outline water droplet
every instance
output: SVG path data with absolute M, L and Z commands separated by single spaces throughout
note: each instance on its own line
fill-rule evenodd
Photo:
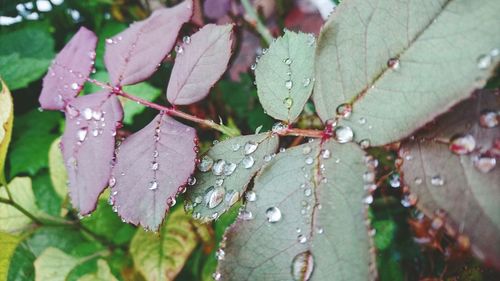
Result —
M 283 100 L 283 104 L 284 104 L 287 109 L 288 107 L 288 109 L 292 107 L 293 103 L 293 99 L 290 97 L 288 97 Z
M 219 178 L 215 180 L 215 185 L 218 186 L 222 186 L 222 185 L 224 181 L 224 180 L 223 178 Z
M 359 144 L 362 149 L 366 149 L 370 147 L 370 141 L 368 139 L 364 139 L 360 141 Z
M 270 155 L 265 155 L 263 158 L 264 161 L 267 162 L 271 161 L 272 160 L 272 156 Z
M 464 134 L 460 134 L 452 137 L 450 141 L 449 149 L 454 153 L 460 155 L 467 154 L 473 151 L 475 147 L 476 143 L 474 138 L 472 135 L 468 134 L 462 135 Z
M 422 179 L 418 177 L 417 176 L 414 180 L 414 182 L 416 185 L 420 185 L 422 183 Z
M 79 86 L 77 83 L 72 83 L 71 85 L 71 89 L 76 90 L 80 87 Z
M 184 36 L 182 39 L 183 43 L 188 44 L 192 43 L 191 42 L 191 37 L 189 36 Z
M 151 168 L 154 172 L 155 171 L 159 169 L 159 163 L 155 161 L 151 163 Z
M 323 228 L 318 226 L 316 229 L 316 232 L 319 234 L 323 234 L 324 233 L 324 229 Z
M 246 192 L 245 197 L 248 202 L 252 202 L 256 201 L 256 193 L 253 191 L 251 190 Z
M 116 178 L 113 176 L 111 176 L 109 180 L 108 184 L 110 188 L 114 187 L 116 184 Z
M 285 86 L 289 91 L 293 86 L 293 81 L 289 80 L 288 80 L 286 81 L 285 82 Z
M 366 124 L 366 118 L 364 117 L 360 117 L 358 121 L 358 123 L 362 125 Z
M 224 167 L 224 175 L 229 176 L 234 172 L 237 166 L 235 163 L 227 162 L 225 166 Z
M 206 172 L 213 168 L 212 167 L 214 163 L 213 159 L 206 155 L 205 156 L 204 155 L 198 165 L 198 169 L 202 172 Z
M 205 197 L 205 203 L 208 208 L 212 209 L 218 206 L 223 200 L 225 195 L 225 191 L 223 187 L 213 187 L 213 186 L 208 189 L 206 194 Z
M 285 64 L 287 65 L 291 65 L 292 61 L 290 58 L 286 58 L 284 61 Z
M 479 123 L 482 127 L 487 128 L 493 128 L 499 125 L 499 115 L 497 112 L 490 110 L 485 110 L 483 111 L 482 111 L 480 116 Z
M 324 150 L 321 150 L 321 156 L 323 159 L 327 159 L 331 157 L 331 153 L 330 150 L 326 149 L 322 149 Z
M 90 56 L 91 60 L 94 60 L 96 57 L 96 53 L 94 51 L 90 51 L 89 54 L 89 58 Z
M 375 179 L 375 173 L 370 171 L 368 171 L 363 174 L 363 181 L 366 183 L 373 183 Z
M 339 126 L 335 128 L 335 139 L 340 143 L 347 143 L 352 141 L 354 136 L 354 134 L 351 128 L 346 126 Z
M 388 60 L 387 65 L 390 68 L 394 70 L 395 70 L 399 69 L 400 63 L 399 59 L 397 58 L 392 58 Z
M 239 197 L 239 193 L 238 192 L 234 190 L 231 190 L 226 193 L 225 200 L 230 206 L 234 204 L 238 201 Z
M 201 203 L 203 199 L 202 196 L 199 195 L 195 197 L 194 200 L 194 201 L 196 204 L 200 204 Z
M 225 256 L 225 251 L 221 248 L 216 251 L 216 256 L 217 260 L 224 260 Z
M 307 237 L 304 235 L 300 234 L 299 236 L 298 234 L 297 241 L 302 244 L 303 244 L 307 242 Z
M 496 48 L 492 49 L 490 52 L 490 56 L 495 57 L 499 55 L 500 53 L 500 49 Z
M 235 143 L 233 144 L 232 145 L 232 150 L 234 151 L 238 151 L 240 148 L 241 147 L 240 144 L 236 143 Z
M 95 137 L 97 137 L 99 135 L 100 131 L 97 129 L 93 129 L 92 131 L 92 135 Z
M 255 70 L 257 66 L 257 64 L 253 63 L 255 64 L 253 64 L 250 66 L 251 70 Z
M 272 132 L 275 133 L 279 133 L 287 129 L 287 126 L 281 122 L 276 122 L 272 127 Z
M 219 281 L 220 280 L 222 276 L 220 272 L 214 272 L 212 275 L 212 276 L 215 281 Z
M 366 196 L 363 200 L 363 201 L 365 204 L 369 204 L 373 203 L 374 198 L 373 197 L 372 195 L 370 195 Z
M 156 149 L 153 153 L 153 157 L 156 158 L 159 156 L 159 153 Z
M 93 112 L 91 108 L 85 108 L 83 111 L 83 116 L 86 120 L 90 120 L 92 118 L 92 114 Z
M 109 38 L 106 38 L 105 41 L 107 44 L 112 44 L 113 43 L 113 39 Z
M 311 196 L 312 194 L 312 189 L 310 188 L 306 188 L 304 191 L 304 195 L 307 197 Z
M 86 138 L 88 132 L 88 128 L 86 127 L 82 128 L 80 128 L 77 132 L 77 137 L 80 142 L 83 142 Z
M 158 184 L 157 181 L 153 181 L 151 182 L 150 183 L 149 190 L 156 190 L 158 188 Z
M 78 117 L 80 113 L 77 108 L 76 108 L 73 106 L 69 104 L 66 105 L 66 110 L 65 110 L 68 115 L 70 118 L 74 118 Z
M 253 166 L 255 161 L 253 157 L 248 155 L 244 157 L 242 161 L 242 164 L 244 168 L 249 169 Z
M 247 155 L 251 154 L 252 153 L 258 148 L 258 144 L 256 142 L 252 141 L 248 141 L 244 146 L 244 154 Z
M 392 174 L 389 178 L 389 183 L 391 187 L 396 188 L 400 187 L 400 175 L 396 173 Z
M 308 157 L 305 159 L 305 163 L 309 165 L 313 164 L 314 161 L 312 157 Z
M 169 207 L 173 207 L 177 202 L 175 198 L 173 197 L 169 197 L 167 200 L 167 204 Z
M 347 103 L 342 103 L 344 104 L 340 104 L 336 109 L 336 113 L 340 116 L 344 118 L 349 118 L 352 112 L 352 107 L 351 105 Z
M 197 181 L 196 177 L 192 176 L 190 176 L 187 181 L 187 183 L 190 187 L 191 186 L 195 185 Z
M 494 169 L 496 165 L 496 158 L 492 157 L 484 156 L 479 156 L 481 157 L 476 157 L 473 161 L 474 165 L 476 169 L 483 173 L 487 173 Z
M 182 54 L 184 50 L 182 46 L 178 45 L 176 45 L 175 48 L 175 52 L 179 55 L 181 55 Z
M 224 171 L 226 163 L 225 160 L 221 159 L 219 159 L 213 164 L 212 173 L 217 176 L 222 175 Z
M 265 213 L 267 218 L 268 222 L 273 223 L 280 221 L 282 217 L 282 214 L 279 208 L 275 207 L 271 207 L 267 209 Z
M 492 57 L 489 55 L 482 54 L 484 55 L 480 55 L 477 59 L 477 67 L 482 70 L 486 69 L 491 65 L 492 61 Z
M 246 220 L 252 220 L 253 218 L 253 213 L 250 211 L 244 210 L 240 212 L 239 217 L 240 219 L 248 221 Z
M 92 118 L 97 121 L 101 120 L 103 116 L 103 112 L 99 110 L 97 111 L 92 111 Z
M 431 184 L 435 186 L 443 186 L 445 182 L 443 178 L 443 177 L 439 176 L 441 175 L 436 175 L 431 178 Z

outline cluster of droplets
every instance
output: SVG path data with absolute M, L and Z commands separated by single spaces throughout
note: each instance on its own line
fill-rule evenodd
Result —
M 378 160 L 373 157 L 369 155 L 363 157 L 363 159 L 367 169 L 362 175 L 364 190 L 367 191 L 367 195 L 363 198 L 363 203 L 369 205 L 374 202 L 373 201 L 374 199 L 372 193 L 377 189 L 377 185 L 375 181 L 376 179 L 376 175 L 375 171 L 378 166 Z
M 494 48 L 490 52 L 483 54 L 482 54 L 477 57 L 476 64 L 479 70 L 488 70 L 493 65 L 495 65 L 495 62 L 498 58 L 499 53 L 500 55 L 500 49 L 496 48 Z M 476 87 L 478 88 L 482 88 L 485 86 L 486 82 L 486 78 L 483 76 L 478 76 L 476 79 Z
M 105 112 L 99 109 L 93 109 L 89 107 L 80 110 L 72 105 L 68 103 L 65 108 L 66 113 L 69 118 L 72 119 L 78 118 L 75 122 L 80 128 L 76 131 L 77 144 L 82 145 L 85 140 L 90 136 L 97 137 L 103 134 L 106 125 L 104 115 L 105 117 Z M 115 133 L 113 130 L 113 136 Z

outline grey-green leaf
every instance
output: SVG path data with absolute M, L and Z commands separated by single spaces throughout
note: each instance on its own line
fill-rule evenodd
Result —
M 312 280 L 321 281 L 352 280 L 369 280 L 375 277 L 375 267 L 366 222 L 366 209 L 363 202 L 364 193 L 362 175 L 366 169 L 363 159 L 364 154 L 360 148 L 354 144 L 339 144 L 331 141 L 321 144 L 318 141 L 289 149 L 285 152 L 280 154 L 256 177 L 253 190 L 257 200 L 247 202 L 238 219 L 225 234 L 221 247 L 225 254 L 215 275 L 220 275 L 220 280 Z
M 468 97 L 474 88 L 483 84 L 498 62 L 498 49 L 500 45 L 500 37 L 495 31 L 500 25 L 500 2 L 495 0 L 470 1 L 466 0 L 406 1 L 395 0 L 381 1 L 352 0 L 341 4 L 324 27 L 319 38 L 315 66 L 316 80 L 313 98 L 318 112 L 323 121 L 335 117 L 337 107 L 344 103 L 351 103 L 354 111 L 348 120 L 341 120 L 341 124 L 350 126 L 354 131 L 356 140 L 370 139 L 373 145 L 380 145 L 395 141 L 410 134 L 462 99 Z
M 264 134 L 242 136 L 236 137 L 219 143 L 209 150 L 201 159 L 196 172 L 190 182 L 196 181 L 193 187 L 188 187 L 186 205 L 186 209 L 193 210 L 193 216 L 198 219 L 205 221 L 216 219 L 230 208 L 234 204 L 238 201 L 252 178 L 261 168 L 265 164 L 271 160 L 272 156 L 278 148 L 279 140 L 277 136 L 270 133 L 262 133 Z
M 456 238 L 465 247 L 471 246 L 472 253 L 500 269 L 500 212 L 498 202 L 500 195 L 500 176 L 498 142 L 500 138 L 499 121 L 500 100 L 497 94 L 487 92 L 460 104 L 450 112 L 439 118 L 433 127 L 417 134 L 416 138 L 403 144 L 400 154 L 404 160 L 402 167 L 405 181 L 414 195 L 418 198 L 417 207 L 434 220 L 433 227 L 440 228 L 445 224 L 449 235 Z
M 313 74 L 314 56 L 314 52 L 316 44 L 314 36 L 301 33 L 297 33 L 287 30 L 284 35 L 271 44 L 268 50 L 259 60 L 255 72 L 258 94 L 261 103 L 268 114 L 277 119 L 291 123 L 298 117 L 311 94 L 314 82 Z

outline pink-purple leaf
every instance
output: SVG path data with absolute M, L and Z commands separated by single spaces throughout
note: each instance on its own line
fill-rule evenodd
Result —
M 232 41 L 231 37 L 233 25 L 218 26 L 210 24 L 205 26 L 191 37 L 190 43 L 185 42 L 182 47 L 183 51 L 178 54 L 167 89 L 167 98 L 170 103 L 178 105 L 184 105 L 193 103 L 202 99 L 206 96 L 213 85 L 222 75 L 225 71 L 231 55 L 231 49 Z
M 43 86 L 39 101 L 43 109 L 58 110 L 63 109 L 66 104 L 74 99 L 82 89 L 85 82 L 89 76 L 94 64 L 95 54 L 95 49 L 97 42 L 97 38 L 93 32 L 82 26 L 73 37 L 59 53 L 56 57 L 43 80 Z
M 104 61 L 110 76 L 111 84 L 117 86 L 134 84 L 145 80 L 155 72 L 158 66 L 171 50 L 176 41 L 181 26 L 191 18 L 193 11 L 193 7 L 192 0 L 187 0 L 182 3 L 172 8 L 165 8 L 154 11 L 150 17 L 142 21 L 132 24 L 129 28 L 113 37 L 106 40 L 106 48 L 104 56 Z
M 229 10 L 231 6 L 231 0 L 205 0 L 203 5 L 203 9 L 205 14 L 208 18 L 215 19 L 217 19 L 225 15 Z
M 115 95 L 105 91 L 83 96 L 77 98 L 66 106 L 66 128 L 62 137 L 61 146 L 68 174 L 70 195 L 73 206 L 83 215 L 94 211 L 99 194 L 107 187 L 111 172 L 114 154 L 116 127 L 120 124 L 123 117 L 122 106 Z
M 194 129 L 178 122 L 165 114 L 160 113 L 154 120 L 141 130 L 127 138 L 120 146 L 117 155 L 116 162 L 110 184 L 112 188 L 111 200 L 114 204 L 114 209 L 126 222 L 142 225 L 145 229 L 157 230 L 161 224 L 167 211 L 175 202 L 175 197 L 183 188 L 194 169 L 196 156 L 195 149 L 196 133 Z

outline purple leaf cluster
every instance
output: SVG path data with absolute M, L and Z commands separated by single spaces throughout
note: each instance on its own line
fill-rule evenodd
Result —
M 124 31 L 106 40 L 104 59 L 111 83 L 103 86 L 103 91 L 78 97 L 86 81 L 96 82 L 88 77 L 93 69 L 97 39 L 95 34 L 83 27 L 73 37 L 57 56 L 45 77 L 39 101 L 43 109 L 60 110 L 65 112 L 66 126 L 61 145 L 69 180 L 69 193 L 73 205 L 83 216 L 95 210 L 97 199 L 106 187 L 111 187 L 110 202 L 124 221 L 155 230 L 159 228 L 169 208 L 175 204 L 177 195 L 185 190 L 186 183 L 193 172 L 196 160 L 197 140 L 195 129 L 178 122 L 168 115 L 169 111 L 163 111 L 144 128 L 128 137 L 117 148 L 116 141 L 117 130 L 122 126 L 123 108 L 116 95 L 122 94 L 122 86 L 141 82 L 152 75 L 176 43 L 181 26 L 190 20 L 193 13 L 193 0 L 187 0 L 177 6 L 157 10 L 148 18 L 132 25 Z M 176 61 L 168 84 L 167 99 L 172 105 L 186 105 L 203 99 L 213 85 L 225 71 L 231 54 L 232 37 L 232 26 L 207 25 L 191 37 L 184 37 L 183 43 L 176 48 L 177 54 Z

